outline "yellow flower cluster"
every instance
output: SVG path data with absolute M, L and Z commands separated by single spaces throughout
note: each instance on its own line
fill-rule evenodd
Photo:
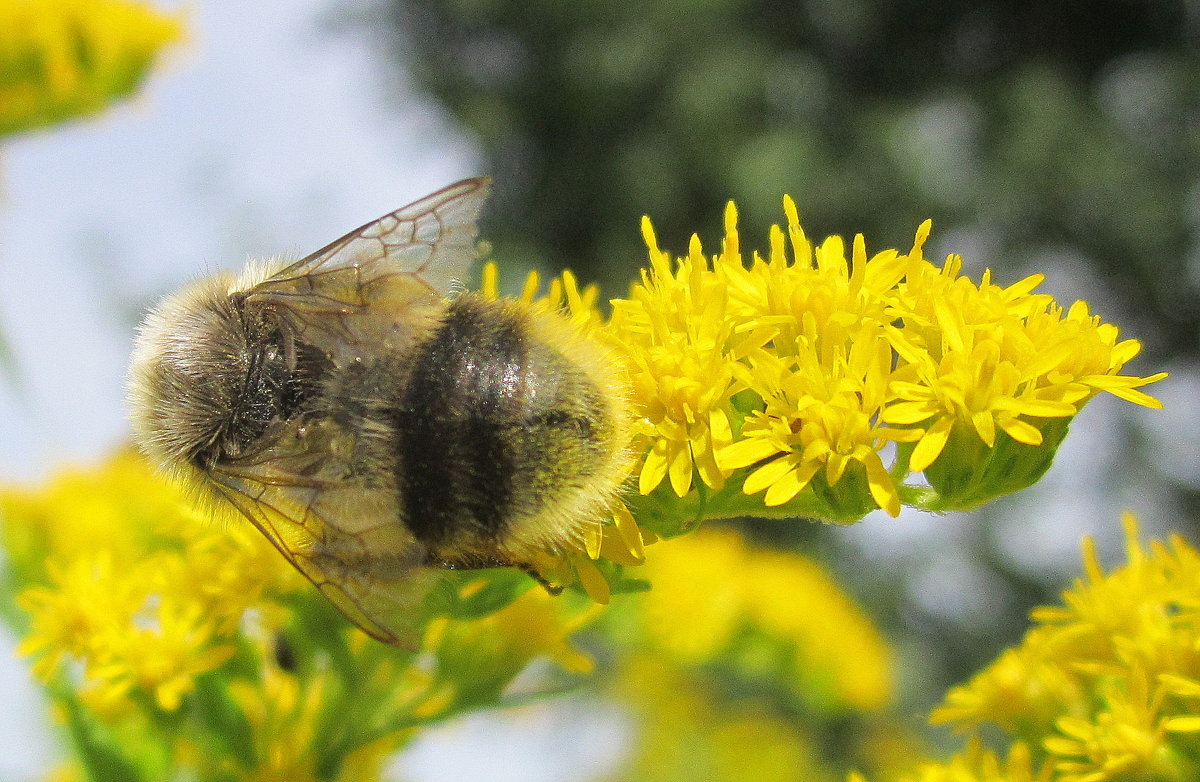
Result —
M 696 488 L 714 490 L 727 504 L 725 513 L 710 496 L 706 515 L 807 515 L 852 522 L 877 506 L 896 516 L 903 502 L 938 510 L 972 506 L 1035 482 L 1048 466 L 1069 419 L 1098 391 L 1108 391 L 1140 405 L 1160 406 L 1137 388 L 1165 377 L 1163 373 L 1143 378 L 1118 374 L 1141 347 L 1135 340 L 1119 340 L 1116 326 L 1101 323 L 1082 302 L 1064 310 L 1048 296 L 1034 293 L 1039 275 L 1002 289 L 986 273 L 979 284 L 959 275 L 963 261 L 953 254 L 938 268 L 921 253 L 931 226 L 923 223 L 908 254 L 889 249 L 869 257 L 860 235 L 849 252 L 838 236 L 813 246 L 801 229 L 793 200 L 784 198 L 788 228 L 772 227 L 767 255 L 743 259 L 733 203 L 726 209 L 722 251 L 709 259 L 694 236 L 687 256 L 675 259 L 660 248 L 648 218 L 642 223 L 651 263 L 627 299 L 615 300 L 606 332 L 625 352 L 635 398 L 641 409 L 640 434 L 645 455 L 638 477 L 640 494 L 650 494 L 665 481 L 680 499 Z M 733 475 L 736 490 L 761 497 L 756 509 L 720 493 Z M 901 483 L 908 472 L 923 472 L 934 493 L 917 491 Z
M 766 677 L 787 683 L 797 697 L 828 709 L 867 711 L 883 708 L 892 696 L 891 654 L 885 641 L 869 619 L 818 563 L 797 554 L 751 549 L 732 530 L 705 530 L 654 548 L 640 574 L 649 577 L 654 589 L 638 598 L 639 632 L 648 645 L 662 656 L 688 665 L 725 661 L 751 678 Z
M 1014 743 L 1003 760 L 973 739 L 966 752 L 946 763 L 929 764 L 911 778 L 915 782 L 1035 782 L 1107 782 L 1111 780 L 1154 780 L 1182 782 L 1200 777 L 1200 552 L 1179 537 L 1142 546 L 1134 518 L 1125 517 L 1128 563 L 1106 574 L 1100 566 L 1091 540 L 1085 541 L 1085 577 L 1064 594 L 1063 605 L 1035 610 L 1033 627 L 1019 646 L 1009 650 L 967 684 L 951 690 L 942 706 L 932 713 L 932 721 L 971 731 L 992 726 L 1002 729 Z
M 127 455 L 117 458 L 101 473 L 65 473 L 42 493 L 6 492 L 3 497 L 4 532 L 13 568 L 26 564 L 44 565 L 46 572 L 22 574 L 33 584 L 18 595 L 18 603 L 32 618 L 32 626 L 19 651 L 38 658 L 33 670 L 44 682 L 56 679 L 67 658 L 81 663 L 80 693 L 95 707 L 106 712 L 126 706 L 131 690 L 149 694 L 162 710 L 176 710 L 198 675 L 216 668 L 235 652 L 230 642 L 243 612 L 258 602 L 264 591 L 295 577 L 265 541 L 243 523 L 222 529 L 172 487 L 151 478 L 141 459 Z
M 138 87 L 164 46 L 178 39 L 183 32 L 179 19 L 159 13 L 144 4 L 122 0 L 0 0 L 0 137 L 96 113 L 113 101 L 129 95 Z
M 81 754 L 119 753 L 113 767 L 133 768 L 157 758 L 183 776 L 169 774 L 162 766 L 142 767 L 142 778 L 232 778 L 307 780 L 376 780 L 385 758 L 419 725 L 469 709 L 500 704 L 508 685 L 535 657 L 548 657 L 573 674 L 589 670 L 591 661 L 568 643 L 567 636 L 591 617 L 591 608 L 551 598 L 516 570 L 447 574 L 448 613 L 431 621 L 419 656 L 374 642 L 355 629 L 244 520 L 229 509 L 214 522 L 211 508 L 196 508 L 197 499 L 154 473 L 141 457 L 125 453 L 100 470 L 66 472 L 42 490 L 0 489 L 0 527 L 7 559 L 0 602 L 15 592 L 21 653 L 34 657 L 33 671 L 45 683 L 75 735 L 96 742 Z

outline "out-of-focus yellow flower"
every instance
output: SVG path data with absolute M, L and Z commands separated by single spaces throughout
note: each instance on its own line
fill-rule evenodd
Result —
M 425 608 L 441 617 L 431 622 L 419 654 L 379 644 L 352 626 L 247 522 L 228 510 L 215 521 L 195 508 L 196 499 L 154 472 L 143 458 L 125 453 L 98 470 L 65 472 L 41 490 L 0 489 L 0 529 L 6 546 L 7 584 L 19 588 L 17 603 L 26 617 L 20 651 L 29 656 L 90 763 L 100 756 L 111 778 L 232 778 L 262 780 L 377 780 L 386 760 L 420 725 L 503 702 L 510 684 L 535 659 L 548 657 L 571 675 L 589 671 L 593 662 L 570 643 L 569 635 L 594 617 L 597 606 L 575 599 L 554 599 L 516 570 L 445 573 Z
M 65 763 L 55 767 L 43 780 L 43 782 L 87 782 L 81 769 L 77 765 L 70 763 Z
M 197 603 L 189 602 L 184 606 L 174 605 L 172 599 L 162 598 L 151 614 L 155 625 L 150 628 L 106 628 L 109 637 L 105 640 L 101 655 L 97 655 L 90 671 L 105 685 L 101 691 L 104 700 L 113 701 L 126 697 L 134 690 L 150 693 L 160 709 L 170 712 L 179 709 L 183 696 L 192 691 L 195 677 L 218 667 L 235 654 L 236 648 L 215 632 L 212 620 L 205 617 Z
M 134 92 L 166 45 L 180 39 L 183 30 L 179 18 L 159 13 L 145 4 L 123 0 L 0 0 L 0 137 L 17 132 L 48 126 L 65 120 L 95 114 L 109 104 Z
M 19 653 L 36 657 L 33 672 L 44 681 L 49 680 L 58 670 L 65 657 L 88 659 L 95 657 L 106 633 L 114 624 L 126 622 L 142 608 L 146 600 L 146 591 L 135 575 L 118 579 L 109 552 L 102 550 L 92 557 L 81 557 L 62 567 L 53 562 L 47 564 L 50 583 L 46 586 L 31 586 L 17 597 L 17 604 L 32 616 L 31 632 L 18 647 Z
M 833 782 L 834 776 L 825 767 L 811 736 L 760 701 L 722 702 L 700 676 L 690 675 L 659 657 L 637 657 L 623 661 L 613 693 L 629 708 L 638 733 L 633 750 L 614 779 L 623 782 L 683 782 L 690 779 L 710 782 L 775 781 Z
M 230 695 L 243 712 L 257 739 L 254 749 L 259 762 L 249 778 L 255 782 L 317 782 L 317 758 L 312 751 L 312 743 L 319 724 L 323 702 L 331 677 L 321 674 L 311 679 L 305 686 L 293 675 L 273 666 L 266 666 L 262 682 L 235 681 L 230 684 Z
M 19 647 L 21 652 L 35 657 L 34 672 L 46 682 L 58 675 L 66 658 L 82 665 L 82 690 L 96 709 L 114 706 L 133 690 L 148 693 L 162 710 L 175 711 L 198 675 L 214 669 L 234 653 L 228 641 L 239 628 L 244 612 L 256 605 L 267 586 L 295 582 L 295 577 L 262 537 L 229 532 L 200 517 L 182 491 L 152 476 L 141 458 L 123 454 L 98 473 L 64 473 L 41 493 L 7 490 L 0 497 L 0 510 L 11 567 L 35 582 L 18 595 L 17 602 L 31 617 L 31 630 Z M 44 565 L 46 582 L 38 584 L 37 571 Z
M 915 782 L 939 782 L 951 780 L 1101 782 L 1124 780 L 1195 780 L 1200 774 L 1200 721 L 1196 717 L 1200 685 L 1200 552 L 1176 535 L 1166 544 L 1141 545 L 1135 518 L 1125 516 L 1127 564 L 1106 573 L 1098 561 L 1092 540 L 1084 542 L 1084 578 L 1064 594 L 1063 606 L 1040 608 L 1032 614 L 1036 624 L 1019 646 L 1002 654 L 998 660 L 967 683 L 950 691 L 943 705 L 933 712 L 931 720 L 971 731 L 997 725 L 1014 742 L 1005 765 L 973 739 L 965 752 L 945 763 L 929 764 L 910 778 Z
M 558 611 L 558 603 L 542 589 L 528 591 L 504 608 L 488 616 L 470 621 L 448 621 L 442 629 L 433 631 L 429 645 L 442 651 L 445 681 L 464 690 L 472 689 L 482 692 L 494 686 L 503 686 L 532 659 L 544 656 L 553 660 L 570 673 L 586 673 L 592 671 L 593 661 L 569 643 L 569 635 L 594 618 L 595 613 L 590 609 L 577 614 L 572 621 L 564 623 Z
M 964 751 L 945 763 L 928 762 L 906 779 L 912 782 L 1055 782 L 1059 780 L 1048 766 L 1037 768 L 1031 752 L 1024 744 L 1018 743 L 1013 745 L 1006 756 L 1000 756 L 992 750 L 986 748 L 974 737 Z M 866 782 L 866 778 L 854 773 L 847 782 Z
M 641 631 L 650 645 L 667 657 L 693 664 L 727 660 L 751 675 L 780 675 L 801 696 L 829 706 L 867 711 L 883 707 L 892 695 L 891 656 L 885 641 L 867 617 L 816 562 L 794 554 L 752 550 L 732 531 L 705 530 L 652 549 L 644 571 L 655 587 L 640 599 Z M 756 635 L 764 645 L 778 644 L 787 662 L 782 671 L 755 670 L 780 656 L 760 647 L 761 660 L 754 655 Z

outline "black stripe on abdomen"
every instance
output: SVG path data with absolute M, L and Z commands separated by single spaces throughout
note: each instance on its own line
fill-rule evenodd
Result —
M 449 305 L 446 319 L 414 355 L 410 378 L 396 408 L 396 456 L 402 520 L 431 553 L 457 540 L 496 540 L 503 532 L 510 513 L 513 490 L 512 428 L 521 420 L 526 383 L 524 373 L 526 349 L 522 323 L 507 311 L 476 297 L 461 297 Z

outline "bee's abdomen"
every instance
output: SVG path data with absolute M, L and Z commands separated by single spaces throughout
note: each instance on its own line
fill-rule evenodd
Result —
M 512 302 L 494 302 L 466 294 L 449 305 L 445 319 L 413 356 L 407 383 L 398 400 L 395 424 L 398 486 L 402 519 L 416 537 L 435 554 L 441 549 L 488 548 L 501 541 L 512 526 L 534 516 L 594 470 L 610 423 L 601 397 L 585 374 L 560 354 L 531 335 L 525 310 Z

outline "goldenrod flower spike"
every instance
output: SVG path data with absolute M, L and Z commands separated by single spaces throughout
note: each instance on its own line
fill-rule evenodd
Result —
M 856 235 L 850 248 L 836 235 L 813 245 L 802 230 L 794 201 L 784 198 L 787 229 L 771 228 L 766 259 L 756 252 L 745 263 L 734 204 L 726 207 L 721 252 L 709 259 L 694 236 L 685 257 L 674 259 L 661 249 L 649 219 L 641 223 L 650 263 L 628 299 L 613 300 L 613 317 L 604 328 L 625 354 L 641 419 L 639 494 L 657 497 L 640 503 L 639 521 L 669 535 L 683 527 L 660 523 L 673 502 L 680 516 L 809 516 L 849 523 L 878 507 L 895 516 L 904 504 L 934 510 L 967 509 L 1034 483 L 1046 471 L 1073 415 L 1094 395 L 1104 390 L 1136 404 L 1157 408 L 1158 402 L 1139 389 L 1166 376 L 1135 377 L 1118 374 L 1141 347 L 1077 303 L 1064 311 L 1049 295 L 1034 293 L 1043 276 L 1033 275 L 1002 288 L 987 270 L 978 283 L 961 276 L 962 258 L 951 254 L 937 267 L 923 255 L 932 223 L 922 222 L 907 255 L 892 249 L 869 255 L 865 238 Z M 658 494 L 664 481 L 677 500 Z

